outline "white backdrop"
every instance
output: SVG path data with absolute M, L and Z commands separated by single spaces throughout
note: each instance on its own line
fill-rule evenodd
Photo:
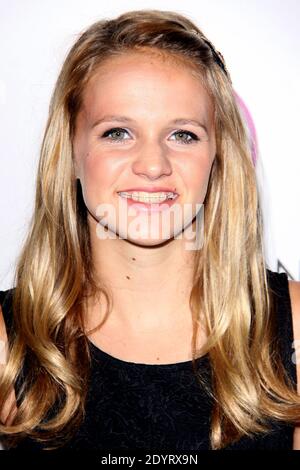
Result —
M 277 270 L 279 259 L 293 278 L 300 280 L 300 225 L 299 208 L 300 194 L 299 177 L 300 173 L 299 124 L 300 95 L 299 91 L 300 51 L 300 2 L 296 0 L 211 0 L 184 1 L 172 0 L 156 1 L 110 0 L 110 8 L 103 9 L 103 3 L 98 0 L 0 0 L 0 55 L 1 59 L 0 92 L 1 123 L 0 128 L 1 155 L 0 160 L 0 200 L 1 218 L 0 241 L 0 291 L 12 287 L 12 275 L 16 257 L 23 241 L 33 206 L 35 177 L 40 145 L 47 115 L 50 95 L 64 57 L 79 33 L 91 23 L 103 17 L 111 17 L 127 10 L 146 8 L 154 8 L 177 11 L 186 15 L 196 22 L 224 56 L 233 81 L 234 88 L 245 102 L 253 117 L 257 132 L 259 147 L 257 171 L 264 201 L 265 233 L 267 260 L 271 269 Z
M 300 95 L 299 91 L 300 51 L 300 2 L 295 0 L 203 0 L 182 2 L 177 0 L 151 1 L 123 1 L 109 0 L 110 8 L 103 8 L 103 3 L 98 0 L 8 0 L 0 0 L 0 47 L 1 59 L 0 92 L 1 119 L 0 134 L 1 149 L 0 170 L 0 198 L 1 218 L 0 241 L 0 290 L 12 287 L 12 275 L 16 257 L 23 241 L 33 206 L 35 177 L 40 145 L 47 115 L 50 95 L 64 57 L 80 32 L 93 22 L 104 17 L 111 17 L 127 10 L 146 8 L 159 8 L 176 11 L 186 15 L 196 22 L 225 58 L 235 89 L 244 101 L 251 113 L 256 127 L 259 145 L 258 176 L 263 193 L 265 218 L 267 260 L 271 269 L 277 270 L 278 258 L 294 279 L 300 279 L 300 222 L 299 211 L 300 189 L 298 184 L 300 172 L 299 123 Z

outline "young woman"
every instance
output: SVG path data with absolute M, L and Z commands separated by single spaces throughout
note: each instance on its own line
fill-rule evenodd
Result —
M 1 435 L 4 448 L 28 449 L 33 448 L 185 450 L 218 449 L 299 449 L 300 398 L 297 392 L 297 370 L 293 340 L 300 339 L 300 282 L 288 282 L 286 275 L 267 270 L 263 250 L 263 225 L 250 144 L 223 58 L 192 21 L 174 12 L 152 10 L 131 11 L 116 18 L 95 23 L 82 34 L 67 55 L 53 93 L 38 168 L 35 208 L 28 237 L 18 260 L 14 288 L 1 292 L 2 373 L 0 387 Z

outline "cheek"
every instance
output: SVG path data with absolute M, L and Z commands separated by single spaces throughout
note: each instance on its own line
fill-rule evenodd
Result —
M 187 184 L 188 192 L 191 198 L 196 202 L 201 203 L 204 201 L 207 190 L 212 164 L 211 160 L 207 160 L 207 161 L 199 163 L 190 168 L 189 173 L 187 177 Z
M 111 165 L 107 159 L 88 153 L 84 159 L 82 167 L 82 176 L 81 180 L 82 184 L 83 194 L 87 205 L 93 205 L 98 204 L 101 202 L 105 202 L 109 191 L 113 182 L 113 171 Z

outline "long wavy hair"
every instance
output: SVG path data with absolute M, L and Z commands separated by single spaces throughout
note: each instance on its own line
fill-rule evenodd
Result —
M 51 98 L 49 113 L 41 148 L 36 184 L 35 206 L 26 240 L 17 261 L 14 280 L 15 286 L 13 298 L 14 330 L 9 339 L 8 361 L 1 377 L 0 394 L 0 410 L 24 367 L 26 372 L 17 395 L 18 409 L 11 424 L 0 425 L 0 431 L 11 448 L 25 435 L 44 443 L 47 449 L 59 447 L 71 437 L 84 418 L 91 360 L 87 336 L 84 325 L 87 298 L 103 291 L 110 307 L 111 298 L 106 288 L 97 282 L 93 268 L 89 231 L 86 216 L 86 209 L 74 169 L 73 143 L 76 117 L 82 105 L 82 96 L 88 82 L 107 59 L 136 50 L 146 53 L 161 53 L 178 60 L 197 73 L 213 102 L 217 149 L 205 200 L 204 246 L 196 253 L 190 300 L 193 323 L 193 366 L 197 355 L 196 342 L 201 311 L 207 328 L 208 341 L 200 353 L 209 355 L 212 373 L 209 387 L 198 370 L 199 383 L 207 386 L 213 399 L 210 439 L 212 449 L 223 448 L 242 437 L 269 431 L 269 419 L 297 424 L 300 418 L 300 400 L 282 364 L 277 344 L 274 340 L 275 328 L 271 293 L 268 284 L 264 255 L 262 214 L 250 144 L 229 77 L 220 66 L 202 31 L 189 19 L 175 12 L 143 9 L 124 13 L 113 19 L 103 19 L 93 24 L 81 34 L 66 56 Z

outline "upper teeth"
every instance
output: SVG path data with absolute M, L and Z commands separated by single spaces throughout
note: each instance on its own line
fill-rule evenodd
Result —
M 146 192 L 141 192 L 135 191 L 131 193 L 127 192 L 119 192 L 119 195 L 123 197 L 130 198 L 137 201 L 148 202 L 161 202 L 167 199 L 173 199 L 178 195 L 172 192 L 150 192 L 152 193 Z

